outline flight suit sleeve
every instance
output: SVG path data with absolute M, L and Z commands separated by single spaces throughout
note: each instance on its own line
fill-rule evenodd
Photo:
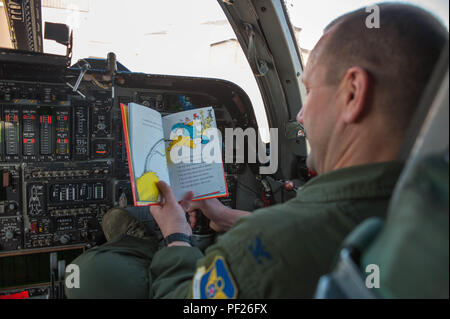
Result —
M 265 280 L 263 275 L 277 262 L 272 251 L 269 250 L 267 245 L 268 239 L 263 232 L 268 229 L 260 224 L 257 212 L 253 212 L 252 216 L 242 218 L 238 220 L 230 231 L 220 236 L 219 237 L 216 244 L 207 249 L 205 258 L 199 260 L 195 274 L 192 280 L 189 297 L 196 299 L 224 299 L 247 298 L 263 298 L 264 295 L 259 286 L 260 282 Z
M 153 282 L 150 288 L 150 297 L 155 299 L 166 298 L 176 299 L 189 297 L 188 296 L 191 280 L 196 269 L 197 261 L 203 257 L 202 251 L 195 247 L 182 247 L 175 246 L 164 248 L 157 252 L 154 257 L 150 266 L 151 277 L 153 278 Z
M 156 298 L 230 299 L 235 298 L 253 299 L 276 298 L 312 298 L 317 280 L 326 271 L 323 267 L 328 264 L 328 260 L 320 260 L 321 256 L 334 255 L 320 245 L 321 231 L 311 231 L 320 221 L 314 218 L 308 223 L 305 219 L 298 223 L 292 215 L 298 214 L 299 207 L 292 203 L 284 204 L 253 212 L 250 216 L 240 218 L 230 231 L 218 237 L 217 243 L 208 248 L 204 257 L 196 248 L 186 247 L 175 247 L 165 248 L 156 254 L 151 266 L 153 282 L 151 295 Z
M 219 237 L 216 244 L 207 249 L 205 257 L 198 262 L 196 271 L 192 279 L 189 297 L 197 299 L 225 299 L 229 298 L 250 299 L 281 298 L 311 298 L 314 293 L 318 278 L 328 270 L 329 260 L 334 254 L 332 249 L 321 244 L 321 237 L 325 235 L 317 225 L 322 224 L 320 219 L 314 216 L 316 211 L 310 213 L 311 218 L 295 218 L 303 207 L 293 202 L 283 204 L 256 211 L 249 216 L 239 219 L 231 230 Z
M 217 249 L 208 252 L 207 256 L 203 255 L 200 250 L 194 247 L 169 247 L 163 249 L 156 253 L 152 262 L 150 269 L 153 282 L 151 286 L 150 297 L 154 299 L 167 298 L 176 299 L 193 298 L 200 299 L 219 298 L 223 299 L 230 298 L 237 298 L 238 290 L 233 278 L 226 263 L 226 259 L 223 252 Z

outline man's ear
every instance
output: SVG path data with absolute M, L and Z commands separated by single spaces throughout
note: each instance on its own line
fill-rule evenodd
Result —
M 343 79 L 343 89 L 342 93 L 344 94 L 345 103 L 342 115 L 346 124 L 356 123 L 367 110 L 368 106 L 368 94 L 370 86 L 370 77 L 367 71 L 360 67 L 353 67 L 348 69 Z

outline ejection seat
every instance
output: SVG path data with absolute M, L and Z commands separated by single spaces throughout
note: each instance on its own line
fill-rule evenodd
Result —
M 316 298 L 321 299 L 424 298 L 449 298 L 449 76 L 448 57 L 448 43 L 446 48 L 421 102 L 411 130 L 410 138 L 405 148 L 413 151 L 402 151 L 404 160 L 409 153 L 408 161 L 396 187 L 390 204 L 386 221 L 371 219 L 363 223 L 348 236 L 343 244 L 333 272 L 322 277 L 317 285 Z

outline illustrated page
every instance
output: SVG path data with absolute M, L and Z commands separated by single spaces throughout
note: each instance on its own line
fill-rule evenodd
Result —
M 172 187 L 177 199 L 181 200 L 188 191 L 194 191 L 194 199 L 201 199 L 228 196 L 222 160 L 221 147 L 222 143 L 220 137 L 217 133 L 216 121 L 213 107 L 198 109 L 172 114 L 162 118 L 164 130 L 167 163 Z

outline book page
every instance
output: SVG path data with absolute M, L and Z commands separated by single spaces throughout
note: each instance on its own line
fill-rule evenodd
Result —
M 159 112 L 135 103 L 129 103 L 129 129 L 130 147 L 137 200 L 140 204 L 160 202 L 159 190 L 155 184 L 162 179 L 170 185 L 170 181 L 165 152 L 165 146 L 161 115 Z
M 215 197 L 222 197 L 228 195 L 223 166 L 221 150 L 222 142 L 217 132 L 216 122 L 213 107 L 207 107 L 173 114 L 163 117 L 164 136 L 166 137 L 166 153 L 171 184 L 177 200 L 181 200 L 187 192 L 194 191 L 194 199 L 198 200 Z

